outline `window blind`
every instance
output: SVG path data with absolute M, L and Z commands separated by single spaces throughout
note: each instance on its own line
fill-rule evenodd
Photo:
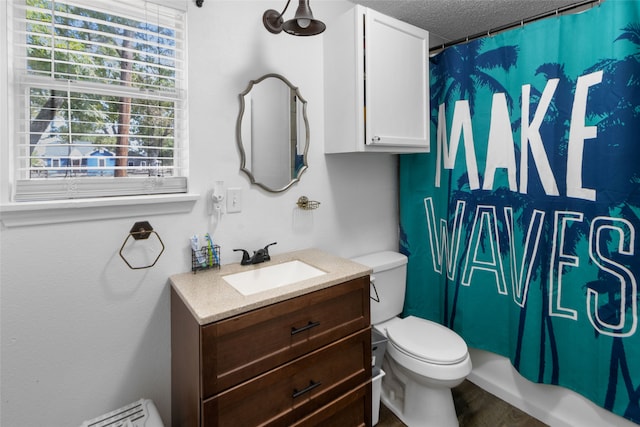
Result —
M 13 4 L 13 72 L 15 83 L 15 125 L 17 141 L 14 152 L 15 187 L 14 200 L 19 201 L 187 192 L 185 94 L 185 12 L 137 0 L 122 2 L 94 0 L 87 2 L 68 0 L 15 0 Z

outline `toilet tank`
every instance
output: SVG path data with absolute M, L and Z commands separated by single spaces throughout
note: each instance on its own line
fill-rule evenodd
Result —
M 389 251 L 384 251 L 361 256 L 352 259 L 352 261 L 362 264 L 372 269 L 371 280 L 372 283 L 370 291 L 371 297 L 371 323 L 374 325 L 392 318 L 400 314 L 403 309 L 406 286 L 406 271 L 407 257 L 397 252 Z

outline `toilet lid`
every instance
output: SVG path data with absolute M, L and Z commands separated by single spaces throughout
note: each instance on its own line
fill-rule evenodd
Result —
M 398 322 L 394 322 L 387 327 L 387 336 L 391 344 L 399 350 L 412 357 L 428 363 L 443 365 L 455 364 L 461 362 L 467 357 L 468 349 L 464 340 L 452 330 L 434 322 L 412 316 L 410 316 Z

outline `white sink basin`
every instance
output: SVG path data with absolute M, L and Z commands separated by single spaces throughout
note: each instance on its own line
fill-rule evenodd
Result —
M 298 260 L 294 260 L 288 262 L 262 267 L 247 271 L 223 276 L 223 279 L 237 290 L 244 295 L 249 295 L 283 286 L 287 285 L 326 274 L 325 272 Z

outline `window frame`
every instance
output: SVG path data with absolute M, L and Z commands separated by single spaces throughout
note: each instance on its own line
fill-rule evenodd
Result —
M 24 227 L 101 220 L 172 214 L 186 214 L 192 211 L 200 195 L 192 192 L 158 195 L 111 197 L 32 202 L 15 202 L 12 198 L 12 189 L 14 185 L 13 156 L 15 132 L 13 122 L 14 113 L 12 109 L 14 95 L 12 62 L 13 54 L 9 44 L 10 40 L 9 34 L 13 28 L 11 11 L 12 1 L 0 2 L 0 24 L 4 24 L 6 31 L 0 30 L 0 92 L 7 95 L 0 98 L 0 221 L 3 228 Z M 186 0 L 148 0 L 184 11 L 188 10 Z M 184 74 L 188 75 L 188 65 L 185 48 L 185 59 Z M 185 145 L 188 141 L 188 123 L 185 123 Z M 183 90 L 187 90 L 187 79 Z M 185 162 L 188 162 L 188 155 L 185 155 Z M 185 171 L 188 177 L 188 166 Z
M 19 150 L 25 146 L 24 139 L 21 143 L 19 138 L 29 139 L 29 129 L 23 129 L 24 136 L 18 134 L 29 122 L 29 97 L 21 91 L 29 91 L 31 87 L 43 87 L 37 76 L 25 77 L 28 73 L 25 66 L 21 72 L 16 66 L 16 57 L 20 55 L 15 51 L 14 40 L 18 35 L 16 27 L 25 16 L 15 17 L 16 9 L 25 4 L 25 0 L 8 0 L 4 18 L 7 30 L 0 39 L 7 50 L 5 69 L 8 77 L 6 85 L 8 94 L 6 103 L 8 131 L 6 135 L 9 147 L 8 163 L 3 161 L 2 169 L 9 172 L 5 182 L 9 187 L 9 197 L 2 197 L 1 203 L 24 203 L 71 200 L 89 200 L 124 197 L 129 199 L 162 194 L 188 194 L 188 154 L 187 85 L 186 12 L 182 16 L 182 35 L 177 49 L 181 52 L 179 60 L 183 64 L 175 70 L 180 83 L 176 89 L 179 93 L 174 112 L 175 133 L 174 142 L 177 147 L 173 153 L 174 168 L 179 173 L 169 177 L 150 176 L 146 178 L 136 177 L 111 177 L 103 179 L 93 179 L 89 177 L 80 177 L 35 179 L 20 177 L 20 167 L 24 168 L 26 163 L 20 165 Z M 82 7 L 98 10 L 102 7 L 118 7 L 118 14 L 129 10 L 133 19 L 140 19 L 140 13 L 133 13 L 150 1 L 135 0 L 135 5 L 130 1 L 125 3 L 117 1 L 99 0 L 88 3 L 76 0 L 66 0 Z M 185 12 L 186 8 L 178 2 L 175 13 Z M 50 84 L 52 90 L 60 85 L 57 79 Z M 131 93 L 131 90 L 123 89 L 122 94 Z M 115 87 L 114 93 L 119 92 Z M 23 53 L 25 60 L 27 55 Z

